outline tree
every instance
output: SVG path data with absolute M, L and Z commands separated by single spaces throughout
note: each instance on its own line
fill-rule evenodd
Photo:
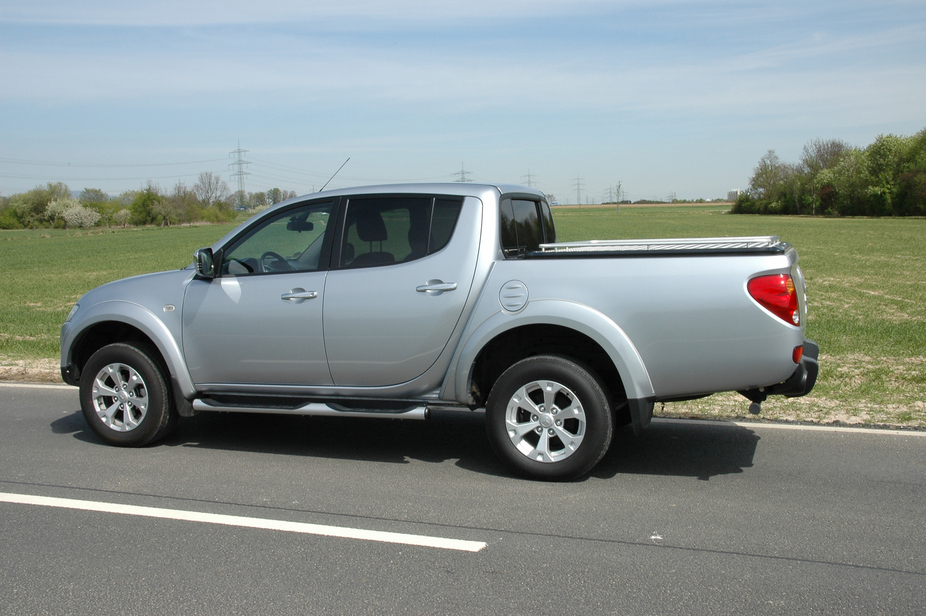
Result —
M 926 216 L 926 170 L 911 170 L 899 176 L 893 201 L 895 214 L 906 216 Z
M 778 188 L 777 201 L 777 209 L 779 213 L 799 215 L 801 212 L 801 203 L 806 182 L 806 178 L 801 165 L 789 164 L 781 164 L 781 180 Z
M 823 140 L 818 138 L 811 141 L 804 146 L 801 158 L 801 163 L 809 173 L 818 173 L 823 170 L 834 167 L 845 153 L 852 149 L 846 142 L 837 139 Z
M 54 225 L 60 219 L 64 221 L 65 229 L 68 228 L 69 221 L 65 214 L 68 210 L 76 208 L 80 206 L 78 201 L 69 197 L 53 199 L 46 208 L 45 213 L 45 217 Z
M 35 228 L 45 217 L 45 213 L 48 205 L 51 201 L 70 197 L 70 191 L 64 183 L 54 183 L 48 182 L 45 187 L 38 187 L 26 193 L 17 194 L 12 197 L 10 204 L 16 215 L 23 226 Z
M 122 208 L 113 215 L 113 219 L 116 224 L 121 224 L 124 229 L 128 222 L 132 217 L 131 211 L 127 208 Z
M 758 164 L 754 169 L 754 174 L 750 182 L 750 189 L 754 198 L 771 201 L 775 201 L 782 180 L 784 176 L 785 171 L 780 160 L 774 150 L 768 150 L 766 154 L 761 158 Z
M 84 207 L 78 204 L 64 212 L 63 217 L 67 225 L 71 225 L 78 228 L 89 228 L 96 224 L 100 218 L 100 213 L 90 208 Z
M 212 207 L 219 203 L 227 200 L 231 194 L 229 187 L 219 176 L 209 172 L 203 172 L 199 174 L 199 179 L 193 187 L 193 191 L 200 202 L 205 207 Z
M 844 216 L 861 216 L 866 215 L 867 197 L 869 193 L 870 181 L 865 153 L 861 150 L 853 148 L 846 152 L 835 167 L 823 171 L 818 178 L 822 187 L 821 194 L 821 205 L 823 213 Z
M 865 152 L 869 182 L 868 214 L 877 216 L 894 214 L 892 200 L 895 189 L 895 180 L 900 175 L 902 158 L 905 143 L 903 138 L 890 134 L 888 135 L 879 135 L 874 142 L 866 148 Z
M 157 214 L 158 203 L 164 198 L 160 195 L 157 186 L 150 183 L 141 191 L 136 193 L 130 207 L 132 214 L 132 223 L 139 225 L 144 225 L 155 221 Z
M 101 204 L 110 201 L 109 197 L 102 189 L 86 188 L 80 193 L 79 198 L 80 202 L 86 206 L 93 204 Z
M 823 140 L 818 138 L 813 140 L 804 146 L 801 158 L 801 164 L 807 176 L 811 193 L 811 214 L 815 213 L 820 186 L 818 182 L 818 175 L 824 170 L 832 168 L 838 164 L 842 156 L 852 148 L 847 143 L 839 139 Z
M 198 200 L 194 192 L 181 181 L 178 181 L 167 198 L 171 203 L 177 222 L 181 223 L 186 221 L 191 223 L 199 214 Z
M 248 207 L 252 209 L 263 208 L 269 205 L 269 201 L 267 197 L 267 193 L 263 192 L 253 192 L 249 193 L 248 202 Z
M 894 213 L 898 215 L 926 215 L 926 128 L 912 137 L 905 139 L 902 150 L 900 164 L 900 173 L 895 184 L 895 193 L 893 199 Z

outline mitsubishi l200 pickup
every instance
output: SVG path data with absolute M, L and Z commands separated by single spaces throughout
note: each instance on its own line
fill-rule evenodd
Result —
M 77 386 L 86 422 L 105 443 L 138 447 L 164 438 L 183 416 L 212 411 L 356 417 L 427 418 L 431 409 L 484 410 L 488 438 L 495 452 L 516 472 L 536 479 L 573 479 L 590 471 L 607 452 L 615 427 L 630 423 L 636 433 L 648 427 L 656 402 L 697 398 L 724 391 L 742 392 L 756 410 L 769 395 L 803 396 L 812 390 L 817 376 L 818 345 L 805 338 L 806 292 L 796 250 L 773 236 L 557 243 L 552 210 L 543 194 L 528 187 L 457 183 L 366 187 L 317 193 L 284 202 L 258 214 L 210 247 L 196 251 L 193 263 L 183 269 L 118 280 L 88 292 L 75 304 L 61 330 L 61 371 L 65 382 Z

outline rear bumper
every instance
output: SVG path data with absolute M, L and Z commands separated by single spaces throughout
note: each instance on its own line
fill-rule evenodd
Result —
M 814 341 L 805 339 L 803 345 L 803 356 L 795 372 L 785 381 L 771 386 L 737 392 L 754 402 L 763 402 L 769 395 L 782 395 L 788 397 L 798 397 L 806 395 L 811 392 L 817 380 L 819 347 Z
M 794 374 L 786 381 L 771 388 L 770 395 L 783 395 L 789 397 L 797 397 L 806 395 L 814 388 L 818 373 L 818 364 L 819 346 L 813 341 L 805 339 L 803 346 L 804 350 L 801 362 Z

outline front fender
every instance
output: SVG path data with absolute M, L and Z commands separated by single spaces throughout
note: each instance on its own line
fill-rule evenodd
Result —
M 585 305 L 558 299 L 531 300 L 521 313 L 512 314 L 499 310 L 484 320 L 469 333 L 464 335 L 463 342 L 451 368 L 454 377 L 452 383 L 453 397 L 457 402 L 466 403 L 473 368 L 479 352 L 493 339 L 507 331 L 527 325 L 555 325 L 580 332 L 600 345 L 610 357 L 621 378 L 628 400 L 653 400 L 655 396 L 654 390 L 642 358 L 628 336 L 615 322 L 599 311 Z
M 87 330 L 100 323 L 117 322 L 131 326 L 140 331 L 155 344 L 164 360 L 170 373 L 185 398 L 192 398 L 196 392 L 189 374 L 186 368 L 178 342 L 166 324 L 155 314 L 148 309 L 136 303 L 122 300 L 111 300 L 98 303 L 81 310 L 78 320 L 67 323 L 62 327 L 61 344 L 61 365 L 63 370 L 73 363 L 73 347 Z

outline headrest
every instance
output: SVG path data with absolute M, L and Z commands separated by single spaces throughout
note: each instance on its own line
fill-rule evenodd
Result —
M 360 212 L 356 223 L 358 235 L 361 241 L 369 242 L 386 241 L 387 235 L 385 224 L 380 214 L 374 211 Z

